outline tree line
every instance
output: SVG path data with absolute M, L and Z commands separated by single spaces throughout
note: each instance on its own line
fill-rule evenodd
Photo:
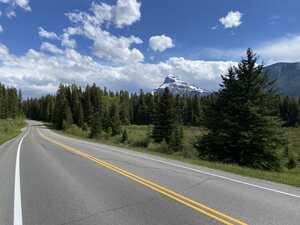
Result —
M 87 85 L 83 90 L 80 86 L 74 85 L 60 85 L 56 95 L 49 95 L 38 98 L 30 98 L 23 102 L 23 107 L 27 117 L 31 119 L 52 122 L 57 129 L 63 129 L 74 123 L 79 127 L 84 128 L 93 128 L 97 123 L 99 127 L 98 130 L 106 131 L 110 128 L 117 134 L 120 125 L 136 124 L 139 125 L 147 125 L 155 123 L 158 113 L 164 105 L 158 106 L 161 99 L 169 98 L 166 107 L 170 107 L 165 111 L 170 110 L 170 118 L 174 118 L 178 124 L 196 126 L 201 125 L 201 117 L 202 111 L 201 106 L 204 98 L 193 96 L 174 96 L 169 92 L 162 95 L 149 93 L 144 93 L 142 90 L 138 93 L 130 94 L 126 91 L 113 92 L 99 87 L 94 84 L 91 86 Z
M 183 125 L 205 127 L 207 132 L 204 136 L 199 138 L 194 145 L 202 159 L 238 164 L 242 166 L 273 170 L 278 170 L 286 166 L 291 167 L 296 166 L 295 156 L 288 147 L 282 126 L 298 126 L 300 121 L 299 100 L 291 97 L 280 97 L 274 87 L 274 81 L 269 81 L 267 77 L 263 72 L 263 65 L 257 65 L 257 59 L 252 50 L 248 49 L 246 58 L 241 61 L 237 67 L 233 66 L 222 77 L 221 87 L 219 91 L 209 96 L 173 96 L 167 88 L 163 93 L 144 93 L 142 90 L 138 93 L 131 94 L 126 91 L 112 92 L 94 85 L 83 88 L 75 85 L 60 85 L 56 94 L 33 99 L 28 99 L 22 103 L 27 117 L 32 119 L 52 122 L 56 129 L 65 129 L 74 124 L 82 129 L 87 130 L 92 138 L 100 136 L 104 133 L 112 136 L 120 135 L 124 142 L 127 137 L 127 131 L 122 129 L 122 125 L 136 124 L 141 125 L 151 125 L 150 139 L 157 143 L 164 143 L 176 151 L 182 151 Z
M 21 91 L 19 91 L 15 88 L 7 87 L 0 83 L 0 119 L 5 119 L 10 118 L 14 119 L 23 115 L 22 110 L 22 96 Z

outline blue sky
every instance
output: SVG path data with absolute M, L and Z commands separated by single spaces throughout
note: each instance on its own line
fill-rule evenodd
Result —
M 242 57 L 246 48 L 251 47 L 256 51 L 264 63 L 269 64 L 281 61 L 293 62 L 300 61 L 300 45 L 299 14 L 300 2 L 296 0 L 254 0 L 250 1 L 238 0 L 212 0 L 208 1 L 190 0 L 183 1 L 175 0 L 48 0 L 0 0 L 0 82 L 23 89 L 26 96 L 34 96 L 54 92 L 59 83 L 77 83 L 81 85 L 94 82 L 101 86 L 106 86 L 111 89 L 128 89 L 132 91 L 140 89 L 150 90 L 158 85 L 169 72 L 185 80 L 206 89 L 217 89 L 220 81 L 220 74 L 225 72 L 229 65 L 233 65 Z

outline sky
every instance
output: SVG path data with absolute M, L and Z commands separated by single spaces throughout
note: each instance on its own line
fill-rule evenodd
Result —
M 220 75 L 226 73 L 227 69 L 242 59 L 248 46 L 259 55 L 259 61 L 267 65 L 278 62 L 300 62 L 300 16 L 299 12 L 300 0 L 228 0 L 224 1 L 212 0 L 93 0 L 0 0 L 0 82 L 21 89 L 25 97 L 33 97 L 55 92 L 59 83 L 70 84 L 74 83 L 83 86 L 94 83 L 112 90 L 126 89 L 132 91 L 144 90 L 150 91 L 158 86 L 168 74 L 172 74 L 192 84 L 208 90 L 218 90 L 220 81 Z

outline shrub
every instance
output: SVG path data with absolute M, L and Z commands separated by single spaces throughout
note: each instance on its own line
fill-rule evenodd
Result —
M 85 138 L 89 136 L 88 133 L 88 131 L 85 131 L 77 126 L 78 125 L 73 124 L 71 125 L 69 126 L 71 127 L 66 128 L 65 132 L 70 134 L 73 135 L 81 137 L 85 137 Z
M 125 130 L 124 128 L 121 139 L 121 143 L 126 143 L 128 140 L 128 136 L 126 128 Z

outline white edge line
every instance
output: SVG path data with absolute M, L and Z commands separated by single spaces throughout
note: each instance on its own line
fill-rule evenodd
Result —
M 161 160 L 150 157 L 141 156 L 134 154 L 126 152 L 122 152 L 125 154 L 133 156 L 142 158 L 144 159 L 153 161 L 168 165 L 175 167 L 181 168 L 187 170 L 188 170 L 206 175 L 207 175 L 219 178 L 225 180 L 241 184 L 253 187 L 260 189 L 269 191 L 285 195 L 292 197 L 299 198 L 300 200 L 300 195 L 293 194 L 275 189 L 269 188 L 254 184 L 239 180 L 232 178 L 226 177 L 224 176 L 211 173 L 188 167 L 181 165 L 176 164 Z M 116 149 L 115 148 L 116 151 L 121 152 L 123 151 Z
M 28 132 L 28 130 L 23 137 L 21 139 L 18 145 L 17 153 L 16 157 L 15 172 L 14 194 L 14 220 L 13 224 L 16 225 L 22 225 L 23 223 L 22 211 L 21 194 L 20 174 L 20 152 L 23 141 L 26 136 L 27 136 Z
M 184 169 L 210 176 L 219 178 L 225 180 L 245 185 L 259 189 L 260 189 L 276 193 L 300 199 L 300 195 L 298 195 L 282 191 L 275 189 L 262 186 L 254 184 L 228 177 L 207 172 L 197 169 L 192 168 L 177 164 L 169 162 L 163 160 L 155 159 L 151 157 L 147 157 L 142 155 L 138 155 L 133 153 L 126 152 L 122 150 L 117 149 L 115 146 L 111 146 L 115 149 L 113 150 L 116 151 L 126 155 L 133 156 L 135 157 L 153 161 L 168 165 L 175 167 Z M 83 141 L 85 143 L 87 143 L 97 147 L 99 147 L 99 144 Z M 60 136 L 66 137 L 67 136 L 59 135 Z M 106 146 L 107 145 L 101 144 L 100 145 Z M 78 139 L 74 139 L 77 140 L 78 142 Z M 75 138 L 70 138 L 73 139 Z

